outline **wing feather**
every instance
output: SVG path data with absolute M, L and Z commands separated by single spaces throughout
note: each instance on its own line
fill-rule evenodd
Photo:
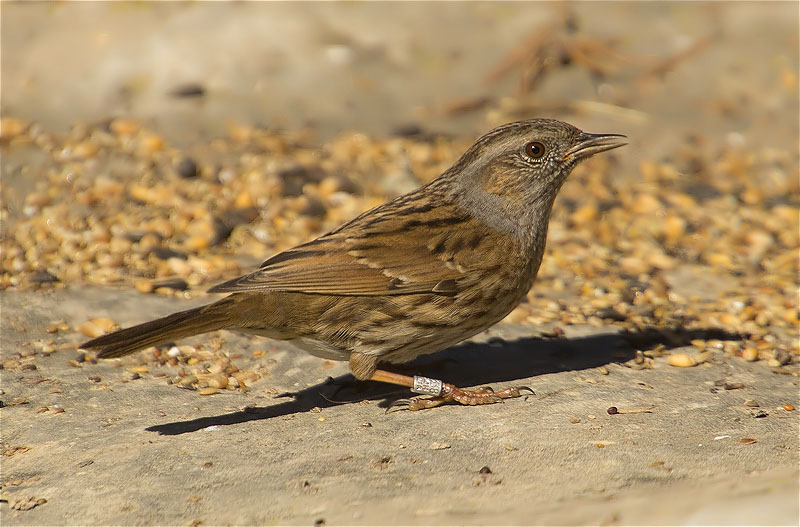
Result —
M 257 271 L 213 287 L 210 292 L 276 291 L 349 296 L 398 295 L 428 293 L 447 295 L 456 294 L 477 271 L 490 266 L 476 249 L 477 245 L 468 240 L 486 235 L 483 228 L 451 206 L 427 207 L 417 206 L 418 213 L 411 215 L 404 212 L 408 207 L 400 203 L 390 202 L 315 240 L 278 254 L 264 262 Z M 448 252 L 448 244 L 456 250 Z

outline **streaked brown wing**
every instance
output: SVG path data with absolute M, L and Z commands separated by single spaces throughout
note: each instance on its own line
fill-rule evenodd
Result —
M 414 205 L 395 200 L 365 214 L 334 231 L 315 240 L 278 254 L 263 263 L 260 270 L 214 287 L 209 292 L 278 291 L 351 296 L 397 295 L 421 293 L 455 294 L 471 273 L 487 263 L 472 251 L 476 246 L 474 221 L 449 206 Z M 468 250 L 452 251 L 459 248 Z

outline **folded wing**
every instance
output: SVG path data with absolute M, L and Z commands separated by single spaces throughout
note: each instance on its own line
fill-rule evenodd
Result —
M 474 225 L 474 221 L 451 206 L 430 206 L 391 202 L 359 217 L 336 230 L 317 239 L 276 255 L 264 262 L 257 271 L 216 286 L 209 292 L 277 291 L 349 296 L 395 295 L 428 293 L 454 295 L 470 282 L 470 275 L 493 264 L 484 260 L 476 249 L 483 239 L 482 229 Z

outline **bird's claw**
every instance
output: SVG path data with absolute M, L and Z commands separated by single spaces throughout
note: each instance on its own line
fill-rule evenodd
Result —
M 384 413 L 387 414 L 394 408 L 409 410 L 412 404 L 412 399 L 402 398 L 394 401 L 388 405 Z

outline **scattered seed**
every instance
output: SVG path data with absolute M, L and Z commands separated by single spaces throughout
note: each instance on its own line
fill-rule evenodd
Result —
M 789 353 L 784 350 L 779 349 L 774 352 L 774 358 L 773 356 L 774 361 L 778 363 L 777 366 L 781 366 L 787 364 L 791 359 Z
M 143 294 L 148 294 L 153 292 L 155 287 L 153 281 L 149 279 L 138 279 L 134 285 L 136 290 Z
M 694 358 L 685 353 L 677 353 L 669 356 L 668 363 L 673 366 L 683 368 L 696 366 L 698 363 Z
M 192 375 L 181 378 L 178 382 L 179 386 L 187 387 L 192 385 L 198 381 L 197 377 L 193 375 Z
M 750 347 L 742 350 L 742 358 L 747 361 L 752 362 L 757 361 L 759 357 L 758 356 L 758 351 L 754 348 Z
M 208 385 L 215 388 L 223 388 L 227 387 L 228 383 L 228 379 L 226 375 L 222 374 L 214 374 L 208 381 Z
M 81 324 L 76 328 L 79 332 L 88 337 L 93 338 L 98 337 L 104 334 L 102 328 L 96 324 L 90 321 L 88 321 Z

